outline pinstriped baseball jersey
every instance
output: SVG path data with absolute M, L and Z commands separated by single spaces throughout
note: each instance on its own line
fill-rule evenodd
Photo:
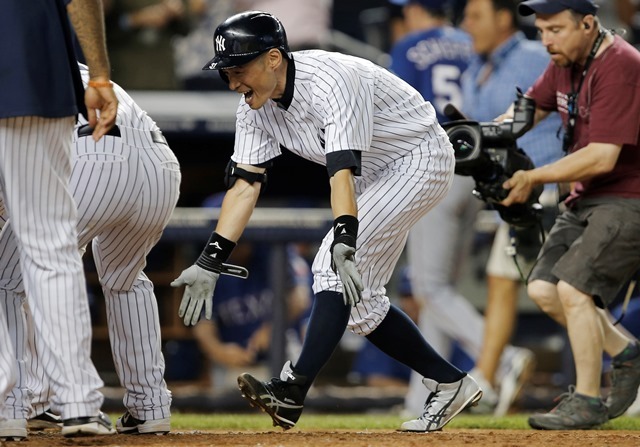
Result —
M 306 159 L 324 165 L 327 153 L 343 150 L 362 150 L 362 177 L 369 178 L 390 163 L 409 154 L 427 135 L 431 140 L 441 135 L 432 105 L 424 101 L 416 90 L 384 69 L 368 61 L 343 54 L 313 50 L 294 53 L 295 75 L 293 101 L 286 111 L 273 101 L 268 101 L 260 110 L 252 110 L 242 100 L 238 110 L 235 149 L 232 159 L 238 163 L 261 164 L 281 154 L 279 145 Z
M 78 245 L 81 250 L 90 242 L 105 300 L 110 337 L 116 371 L 125 389 L 124 405 L 135 418 L 145 420 L 169 418 L 171 395 L 164 381 L 164 360 L 162 355 L 158 307 L 152 284 L 143 272 L 147 255 L 160 238 L 177 202 L 181 177 L 177 159 L 166 143 L 160 139 L 157 125 L 118 85 L 113 86 L 120 103 L 116 123 L 121 136 L 106 135 L 98 143 L 77 133 L 86 121 L 80 117 L 74 133 L 70 190 L 78 205 Z M 10 396 L 11 408 L 5 411 L 12 417 L 26 417 L 31 403 L 27 388 L 35 395 L 33 406 L 36 412 L 47 409 L 50 392 L 44 373 L 47 346 L 42 355 L 32 352 L 28 362 L 20 372 L 19 379 Z M 0 238 L 0 295 L 4 295 L 16 317 L 21 310 L 20 299 L 23 291 L 9 218 Z M 10 319 L 10 330 L 17 346 L 35 342 L 19 317 Z M 80 65 L 83 83 L 89 82 L 86 67 Z M 40 341 L 36 340 L 38 351 L 42 350 Z
M 361 151 L 361 174 L 356 180 L 359 224 L 357 266 L 364 282 L 363 300 L 351 311 L 350 327 L 355 333 L 368 334 L 382 321 L 389 307 L 385 286 L 403 249 L 408 231 L 415 222 L 445 195 L 451 184 L 454 166 L 453 150 L 444 131 L 437 123 L 433 107 L 413 88 L 386 70 L 368 61 L 347 55 L 316 50 L 293 52 L 293 70 L 289 70 L 286 89 L 294 92 L 289 105 L 271 100 L 258 110 L 253 110 L 241 100 L 237 113 L 236 135 L 233 159 L 236 163 L 258 165 L 277 157 L 281 152 L 281 146 L 306 159 L 323 165 L 327 164 L 327 154 L 352 150 Z M 313 265 L 315 293 L 326 290 L 342 292 L 342 284 L 330 267 L 330 247 L 333 237 L 332 230 L 324 239 Z

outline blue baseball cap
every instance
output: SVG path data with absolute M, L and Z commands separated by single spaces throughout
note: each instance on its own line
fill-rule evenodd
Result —
M 519 13 L 524 16 L 528 16 L 534 14 L 555 14 L 567 9 L 569 9 L 581 14 L 588 15 L 596 15 L 599 7 L 591 0 L 528 0 L 519 4 Z
M 393 4 L 403 6 L 410 3 L 416 3 L 421 5 L 425 8 L 432 10 L 440 11 L 444 9 L 449 0 L 388 0 Z

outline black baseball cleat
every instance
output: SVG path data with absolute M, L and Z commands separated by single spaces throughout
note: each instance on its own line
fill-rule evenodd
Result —
M 61 434 L 67 437 L 85 436 L 104 435 L 111 435 L 116 433 L 112 426 L 110 418 L 101 411 L 97 416 L 72 418 L 63 420 L 63 424 Z
M 243 396 L 250 401 L 251 406 L 257 406 L 271 416 L 274 426 L 279 426 L 286 430 L 293 428 L 302 414 L 304 398 L 302 386 L 306 381 L 306 377 L 295 374 L 291 367 L 290 361 L 287 361 L 281 373 L 281 378 L 273 378 L 267 382 L 261 382 L 248 373 L 241 374 L 238 378 L 238 386 Z
M 163 435 L 170 432 L 170 418 L 164 418 L 152 420 L 141 420 L 136 418 L 127 410 L 116 422 L 116 429 L 118 433 L 125 434 L 150 434 Z
M 54 428 L 60 429 L 63 424 L 60 416 L 51 412 L 49 408 L 38 415 L 28 419 L 28 426 L 29 430 L 42 430 Z

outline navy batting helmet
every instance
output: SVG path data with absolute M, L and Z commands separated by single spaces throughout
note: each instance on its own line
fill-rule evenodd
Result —
M 250 11 L 237 14 L 229 18 L 219 25 L 215 31 L 213 38 L 215 55 L 202 70 L 218 70 L 236 67 L 247 63 L 272 48 L 278 48 L 288 59 L 290 55 L 286 34 L 283 26 L 279 19 L 269 13 L 257 11 Z

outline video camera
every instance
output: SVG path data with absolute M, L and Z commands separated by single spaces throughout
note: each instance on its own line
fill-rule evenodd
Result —
M 514 103 L 514 119 L 501 122 L 478 122 L 469 120 L 451 104 L 447 104 L 443 112 L 453 121 L 443 124 L 455 151 L 456 168 L 454 173 L 465 176 L 472 176 L 476 183 L 473 195 L 490 204 L 497 210 L 504 221 L 516 227 L 528 227 L 539 224 L 543 207 L 537 202 L 543 190 L 542 184 L 535 187 L 526 203 L 516 204 L 506 207 L 498 203 L 508 196 L 509 191 L 503 188 L 502 184 L 518 170 L 528 170 L 535 167 L 531 160 L 522 149 L 517 147 L 516 140 L 533 126 L 535 103 L 533 99 L 525 97 L 520 89 L 517 89 L 517 99 Z

